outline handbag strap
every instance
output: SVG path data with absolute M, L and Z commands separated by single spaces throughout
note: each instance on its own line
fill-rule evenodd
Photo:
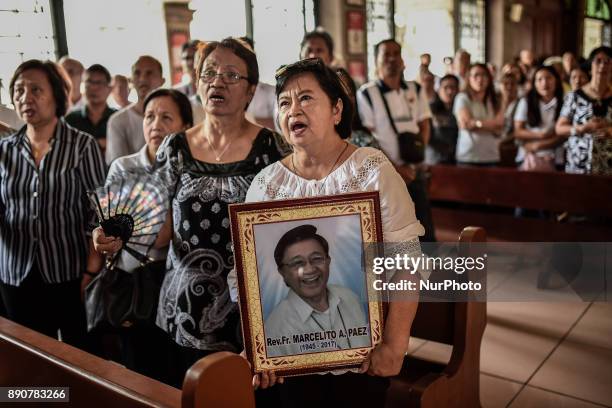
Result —
M 142 254 L 126 245 L 125 244 L 123 248 L 122 249 L 129 253 L 129 254 L 135 258 L 143 265 L 150 263 L 152 259 L 146 255 Z M 147 249 L 147 254 L 149 251 L 149 249 Z
M 390 123 L 395 134 L 399 137 L 399 133 L 397 129 L 393 118 L 390 111 L 387 101 L 385 97 L 384 92 L 380 83 L 380 81 L 376 81 L 376 84 L 378 89 L 384 106 Z

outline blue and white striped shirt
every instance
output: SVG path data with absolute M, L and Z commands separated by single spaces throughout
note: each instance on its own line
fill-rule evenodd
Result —
M 67 125 L 64 120 L 60 119 L 50 143 L 50 148 L 37 168 L 32 152 L 25 126 L 16 133 L 0 141 L 0 279 L 4 284 L 19 286 L 31 270 L 33 263 L 37 260 L 43 280 L 48 283 L 59 283 L 79 278 L 86 267 L 88 251 L 87 231 L 95 216 L 85 192 L 103 184 L 105 177 L 105 165 L 100 149 L 94 138 Z

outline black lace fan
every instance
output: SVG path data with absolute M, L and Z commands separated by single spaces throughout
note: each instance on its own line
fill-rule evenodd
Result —
M 123 249 L 142 263 L 147 261 L 147 254 L 165 221 L 169 205 L 168 193 L 159 179 L 152 174 L 138 171 L 121 172 L 114 177 L 105 185 L 89 193 L 89 197 L 94 204 L 101 225 L 106 235 L 118 237 L 123 241 Z

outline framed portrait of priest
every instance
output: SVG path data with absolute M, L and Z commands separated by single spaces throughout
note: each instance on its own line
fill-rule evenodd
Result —
M 366 265 L 371 265 L 375 251 L 365 250 L 366 246 L 382 241 L 382 232 L 378 192 L 365 192 L 344 195 L 230 205 L 230 214 L 245 351 L 255 373 L 271 370 L 282 376 L 289 376 L 359 367 L 371 351 L 382 339 L 384 316 L 383 304 L 373 292 L 373 280 L 377 278 L 367 271 Z

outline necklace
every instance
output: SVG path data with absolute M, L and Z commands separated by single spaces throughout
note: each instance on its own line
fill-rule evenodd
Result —
M 214 146 L 210 137 L 207 133 L 206 138 L 212 150 L 215 157 L 216 162 L 220 162 L 222 157 L 226 152 L 229 148 L 235 139 L 230 140 L 230 142 L 226 144 L 226 145 L 222 152 L 218 153 Z
M 346 142 L 344 142 L 345 146 L 337 157 L 334 163 L 330 169 L 328 173 L 323 180 L 316 195 L 320 195 L 323 188 L 327 179 L 336 167 L 340 159 L 348 147 L 350 145 Z M 297 175 L 303 178 L 297 170 L 294 159 L 295 157 L 295 152 L 291 157 L 292 166 L 293 168 L 293 172 Z

